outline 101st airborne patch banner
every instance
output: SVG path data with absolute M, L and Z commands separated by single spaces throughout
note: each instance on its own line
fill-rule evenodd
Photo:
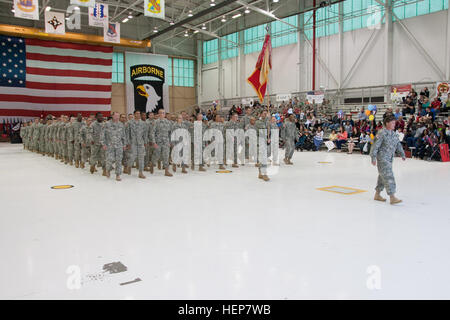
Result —
M 156 18 L 165 19 L 165 0 L 145 0 L 144 3 L 144 15 L 147 16 Z
M 164 109 L 167 113 L 169 110 L 169 89 L 167 83 L 168 55 L 144 54 L 127 52 L 125 57 L 126 63 L 126 73 L 127 113 L 132 113 L 136 110 L 143 112 L 152 112 L 157 113 L 159 109 Z
M 39 9 L 38 0 L 14 0 L 14 16 L 20 18 L 35 20 L 39 20 Z

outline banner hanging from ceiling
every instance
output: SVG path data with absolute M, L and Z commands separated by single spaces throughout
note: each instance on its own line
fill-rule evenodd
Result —
M 105 23 L 104 26 L 104 42 L 120 43 L 120 23 Z
M 99 27 L 103 27 L 107 22 L 108 24 L 109 13 L 108 9 L 108 4 L 98 3 L 96 3 L 94 7 L 89 7 L 88 11 L 89 21 L 89 25 L 92 26 Z
M 45 14 L 45 33 L 65 35 L 65 14 L 63 13 L 58 12 L 46 11 Z
M 70 3 L 71 4 L 87 7 L 94 7 L 95 5 L 95 0 L 71 0 Z
M 165 19 L 165 0 L 145 0 L 144 3 L 144 15 L 147 16 L 156 18 Z
M 35 20 L 39 20 L 39 11 L 38 0 L 14 0 L 14 16 L 20 18 Z
M 132 113 L 136 110 L 143 112 L 152 112 L 157 113 L 159 109 L 164 109 L 167 113 L 169 110 L 169 89 L 167 83 L 167 77 L 166 72 L 168 69 L 168 56 L 164 55 L 146 54 L 127 52 L 125 56 L 126 64 L 126 73 L 127 113 Z

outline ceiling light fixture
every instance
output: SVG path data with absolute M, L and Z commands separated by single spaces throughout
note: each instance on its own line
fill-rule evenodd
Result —
M 129 14 L 128 19 L 132 19 L 133 17 L 134 16 L 130 15 Z
M 215 6 L 214 0 L 211 0 L 210 6 Z
M 245 11 L 243 11 L 247 14 L 251 12 L 250 11 L 248 7 L 247 7 Z
M 222 17 L 221 22 L 226 22 L 226 19 L 224 15 L 223 18 Z
M 195 30 L 194 33 L 195 34 L 199 32 L 198 30 Z
M 234 19 L 239 17 L 243 14 L 239 13 L 232 16 L 233 20 Z
M 203 24 L 202 27 L 203 30 L 206 30 L 207 29 L 205 24 Z
M 45 10 L 47 11 L 47 12 L 51 10 L 51 7 L 49 6 L 47 6 Z
M 192 11 L 193 10 L 189 10 L 188 16 L 191 17 L 193 16 Z
M 122 20 L 122 23 L 125 23 L 130 20 L 128 18 L 124 18 L 126 19 Z
M 169 21 L 171 22 L 168 24 L 173 25 L 175 24 L 174 21 Z

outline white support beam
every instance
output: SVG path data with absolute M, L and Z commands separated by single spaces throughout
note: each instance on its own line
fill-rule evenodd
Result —
M 384 99 L 385 102 L 390 102 L 390 85 L 392 85 L 392 70 L 393 62 L 392 64 L 393 54 L 393 21 L 392 17 L 393 1 L 391 0 L 386 0 L 384 5 L 385 9 L 385 17 L 384 34 L 385 38 L 384 51 Z
M 445 80 L 450 80 L 450 9 L 449 8 L 448 10 L 447 11 L 447 19 L 446 38 L 446 53 L 445 57 L 446 65 Z M 450 0 L 447 0 L 448 6 L 450 8 L 450 1 Z
M 339 43 L 338 47 L 339 53 L 339 61 L 338 82 L 338 87 L 339 91 L 342 87 L 343 81 L 343 28 L 343 4 L 341 1 L 338 6 L 338 10 L 339 20 L 338 24 L 339 32 L 338 36 L 339 38 Z
M 396 16 L 394 12 L 393 15 L 396 19 L 399 24 L 407 34 L 410 39 L 411 39 L 413 43 L 420 52 L 425 59 L 435 71 L 441 80 L 445 78 L 445 74 L 441 71 L 441 69 L 427 51 L 416 38 L 412 32 L 406 27 L 405 23 Z

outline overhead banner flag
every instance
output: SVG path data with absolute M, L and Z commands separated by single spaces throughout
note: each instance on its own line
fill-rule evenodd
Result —
M 45 31 L 46 33 L 57 34 L 65 34 L 65 14 L 63 13 L 49 11 L 45 11 Z
M 95 5 L 95 0 L 71 0 L 70 3 L 71 4 L 73 4 L 86 7 L 94 7 Z
M 103 27 L 107 22 L 108 24 L 108 19 L 109 13 L 107 4 L 97 3 L 96 3 L 94 7 L 89 7 L 88 11 L 89 19 L 89 24 L 90 26 Z
M 39 20 L 39 11 L 38 0 L 14 0 L 14 16 L 20 18 L 35 20 Z
M 313 104 L 322 104 L 324 99 L 324 94 L 323 92 L 319 92 L 309 91 L 306 96 L 308 103 Z
M 167 55 L 161 55 L 134 53 L 126 52 L 126 77 L 127 99 L 127 113 L 132 113 L 136 110 L 143 112 L 152 112 L 157 113 L 159 109 L 164 109 L 167 113 L 169 110 L 169 89 L 167 83 L 168 57 Z
M 259 55 L 254 71 L 251 75 L 247 80 L 247 81 L 255 90 L 261 103 L 263 102 L 266 91 L 268 79 L 269 72 L 272 67 L 271 62 L 271 52 L 272 48 L 271 44 L 270 35 L 266 34 L 262 49 Z
M 104 26 L 104 41 L 107 42 L 120 43 L 120 23 L 105 23 Z
M 165 0 L 145 0 L 144 3 L 144 15 L 147 16 L 156 18 L 165 19 Z

